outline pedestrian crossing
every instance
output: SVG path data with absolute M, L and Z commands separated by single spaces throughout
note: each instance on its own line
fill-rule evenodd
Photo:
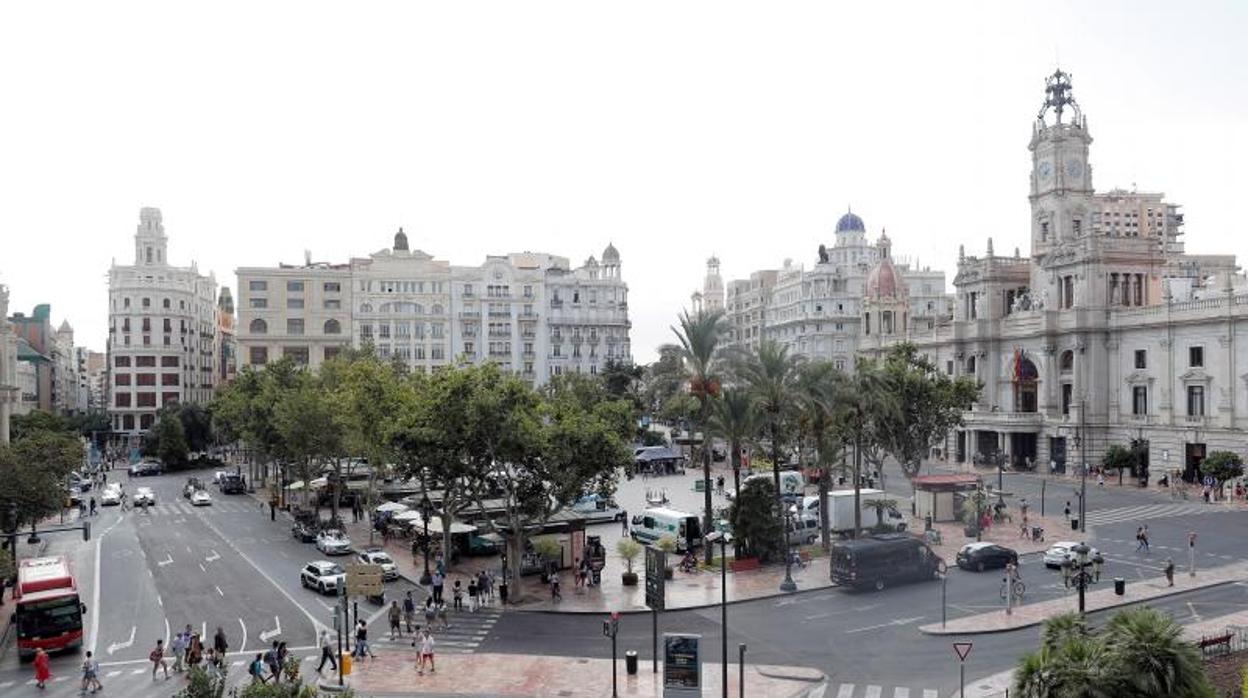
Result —
M 477 611 L 449 612 L 448 619 L 450 627 L 442 630 L 440 624 L 435 622 L 433 634 L 436 652 L 447 654 L 472 654 L 488 636 L 502 614 L 499 609 L 486 607 Z M 411 650 L 412 635 L 406 632 L 406 625 L 402 636 L 390 641 L 388 622 L 383 618 L 370 627 L 370 644 L 375 648 L 384 648 L 390 650 Z M 424 617 L 418 614 L 417 624 L 424 625 Z
M 139 515 L 186 517 L 198 513 L 230 513 L 255 512 L 260 510 L 253 499 L 224 500 L 215 498 L 210 506 L 196 507 L 185 501 L 164 501 L 150 506 L 144 511 L 142 507 L 133 507 L 133 513 Z
M 1145 522 L 1155 519 L 1231 512 L 1239 510 L 1225 507 L 1194 502 L 1180 502 L 1178 503 L 1159 503 L 1093 511 L 1086 513 L 1087 524 L 1092 526 L 1135 521 Z
M 805 698 L 939 698 L 939 691 L 935 689 L 913 689 L 904 686 L 886 687 L 877 684 L 833 683 L 825 683 L 811 689 L 805 694 Z

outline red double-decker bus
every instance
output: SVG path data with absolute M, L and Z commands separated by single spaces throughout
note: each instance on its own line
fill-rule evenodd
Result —
M 14 617 L 17 628 L 17 641 L 20 658 L 31 658 L 40 647 L 48 652 L 81 647 L 83 640 L 83 616 L 87 608 L 80 600 L 77 584 L 65 556 L 26 559 L 19 563 L 18 580 L 15 596 L 16 606 Z

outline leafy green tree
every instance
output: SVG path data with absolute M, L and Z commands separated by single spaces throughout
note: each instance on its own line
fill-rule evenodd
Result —
M 862 528 L 861 495 L 862 466 L 864 458 L 877 462 L 879 457 L 868 457 L 867 453 L 878 453 L 888 437 L 883 434 L 887 424 L 893 423 L 900 408 L 897 404 L 895 391 L 891 389 L 888 376 L 872 361 L 859 359 L 852 375 L 837 377 L 823 390 L 824 400 L 833 416 L 840 436 L 845 442 L 853 444 L 854 455 L 852 471 L 852 483 L 854 491 L 855 537 Z
M 1229 451 L 1213 451 L 1201 462 L 1200 467 L 1202 474 L 1213 477 L 1218 485 L 1218 490 L 1220 493 L 1223 484 L 1228 481 L 1244 475 L 1244 466 L 1242 458 L 1236 453 Z
M 781 559 L 783 550 L 783 525 L 775 514 L 776 491 L 773 481 L 763 478 L 754 478 L 746 481 L 728 511 L 738 557 L 755 557 L 764 562 Z
M 68 419 L 52 413 L 41 410 L 35 410 L 23 415 L 13 414 L 10 418 L 10 437 L 12 441 L 20 440 L 29 434 L 40 432 L 73 432 L 73 427 Z
M 372 356 L 349 355 L 332 359 L 321 367 L 322 382 L 331 390 L 342 432 L 344 451 L 350 458 L 333 458 L 334 476 L 333 508 L 336 514 L 340 501 L 342 485 L 353 473 L 354 456 L 364 456 L 369 466 L 368 508 L 372 506 L 377 478 L 386 476 L 388 466 L 395 460 L 391 438 L 397 426 L 397 417 L 400 411 L 401 386 L 406 382 L 407 370 L 393 362 L 384 362 Z
M 105 410 L 95 410 L 74 416 L 69 420 L 74 430 L 87 439 L 95 438 L 97 445 L 102 445 L 112 428 L 110 418 Z
M 635 365 L 629 361 L 619 361 L 609 358 L 598 374 L 607 392 L 613 399 L 625 400 L 632 404 L 636 412 L 640 413 L 645 407 L 644 401 L 640 389 L 641 382 L 645 374 L 645 368 Z
M 673 396 L 684 394 L 683 389 L 686 383 L 682 346 L 672 344 L 663 344 L 658 349 L 659 359 L 644 368 L 640 391 L 645 411 L 657 415 L 661 414 L 663 407 Z
M 343 455 L 344 431 L 337 410 L 339 406 L 330 392 L 325 390 L 318 377 L 302 370 L 298 375 L 293 389 L 282 393 L 274 406 L 273 419 L 280 441 L 279 457 L 284 461 L 296 465 L 305 484 L 303 492 L 306 503 L 309 483 L 326 463 Z
M 1119 444 L 1112 444 L 1107 448 L 1105 453 L 1102 458 L 1101 465 L 1103 470 L 1110 471 L 1117 470 L 1119 477 L 1119 484 L 1122 485 L 1123 471 L 1132 468 L 1136 460 L 1135 454 L 1130 449 Z
M 978 397 L 980 390 L 979 382 L 968 376 L 951 377 L 939 370 L 936 364 L 920 353 L 913 344 L 903 343 L 889 348 L 880 365 L 884 382 L 890 392 L 895 409 L 882 413 L 878 434 L 882 439 L 883 450 L 899 461 L 906 476 L 911 478 L 919 474 L 922 460 L 932 449 L 943 441 L 950 431 L 962 423 L 962 414 Z
M 21 437 L 13 440 L 9 445 L 0 445 L 0 510 L 6 518 L 13 514 L 16 518 L 5 522 L 16 528 L 27 525 L 33 529 L 39 521 L 61 511 L 66 501 L 65 483 L 69 473 L 82 465 L 85 460 L 83 443 L 73 431 L 41 429 L 31 426 L 23 430 Z
M 886 525 L 885 520 L 885 512 L 896 509 L 898 501 L 895 499 L 879 497 L 865 500 L 862 505 L 875 511 L 877 521 L 875 527 L 882 530 Z
M 177 408 L 167 408 L 160 412 L 153 441 L 155 445 L 155 456 L 170 469 L 176 469 L 187 463 L 189 448 L 182 421 Z
M 680 343 L 680 354 L 685 375 L 688 380 L 690 394 L 697 400 L 697 410 L 692 421 L 693 433 L 704 432 L 709 415 L 710 402 L 720 390 L 724 360 L 719 349 L 721 339 L 730 331 L 722 311 L 709 312 L 700 310 L 696 313 L 683 312 L 679 318 L 680 328 L 671 328 Z M 698 459 L 702 463 L 704 483 L 704 531 L 713 531 L 713 508 L 710 470 L 711 456 L 708 440 L 704 433 L 703 441 L 697 448 Z M 708 565 L 712 562 L 713 554 L 712 546 L 706 546 L 705 560 Z
M 195 453 L 207 452 L 215 443 L 215 439 L 210 410 L 198 404 L 182 404 L 177 406 L 176 411 L 177 416 L 181 423 L 187 446 L 190 452 Z

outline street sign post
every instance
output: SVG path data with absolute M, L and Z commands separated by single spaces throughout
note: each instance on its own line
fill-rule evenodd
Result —
M 701 635 L 666 633 L 664 637 L 664 659 L 663 698 L 699 698 L 702 694 L 700 644 Z
M 658 613 L 665 608 L 666 553 L 656 548 L 646 547 L 646 566 L 645 597 L 646 605 L 652 610 L 652 673 L 657 673 L 659 659 L 657 651 L 658 645 Z
M 972 649 L 973 643 L 969 642 L 954 642 L 953 645 L 954 650 L 959 660 L 959 696 L 965 695 L 965 661 Z
M 383 572 L 380 565 L 366 564 L 354 564 L 346 566 L 346 595 L 371 597 L 380 596 L 384 591 Z

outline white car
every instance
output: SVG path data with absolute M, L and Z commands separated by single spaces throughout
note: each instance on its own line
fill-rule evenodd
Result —
M 357 555 L 357 561 L 364 564 L 377 565 L 381 567 L 383 580 L 388 581 L 397 579 L 399 575 L 397 569 L 396 565 L 391 557 L 383 551 L 377 550 L 368 550 Z
M 338 565 L 329 561 L 322 560 L 308 563 L 301 571 L 300 576 L 301 587 L 316 589 L 321 594 L 337 593 L 339 588 L 345 585 L 345 571 Z
M 351 543 L 344 533 L 335 529 L 331 529 L 322 532 L 317 536 L 315 545 L 318 550 L 327 555 L 346 555 L 351 553 Z
M 153 490 L 149 487 L 140 487 L 136 489 L 133 500 L 134 506 L 151 505 L 156 505 L 156 498 Z
M 211 497 L 207 491 L 201 489 L 195 491 L 190 498 L 190 503 L 194 506 L 209 506 L 213 503 Z
M 121 495 L 122 491 L 119 486 L 109 485 L 103 491 L 100 496 L 100 506 L 117 505 L 121 504 Z
M 1054 544 L 1043 554 L 1043 561 L 1046 567 L 1056 568 L 1060 568 L 1066 560 L 1074 561 L 1076 557 L 1073 548 L 1079 543 L 1071 541 L 1062 541 Z M 1088 559 L 1090 560 L 1096 557 L 1101 553 L 1089 545 Z

